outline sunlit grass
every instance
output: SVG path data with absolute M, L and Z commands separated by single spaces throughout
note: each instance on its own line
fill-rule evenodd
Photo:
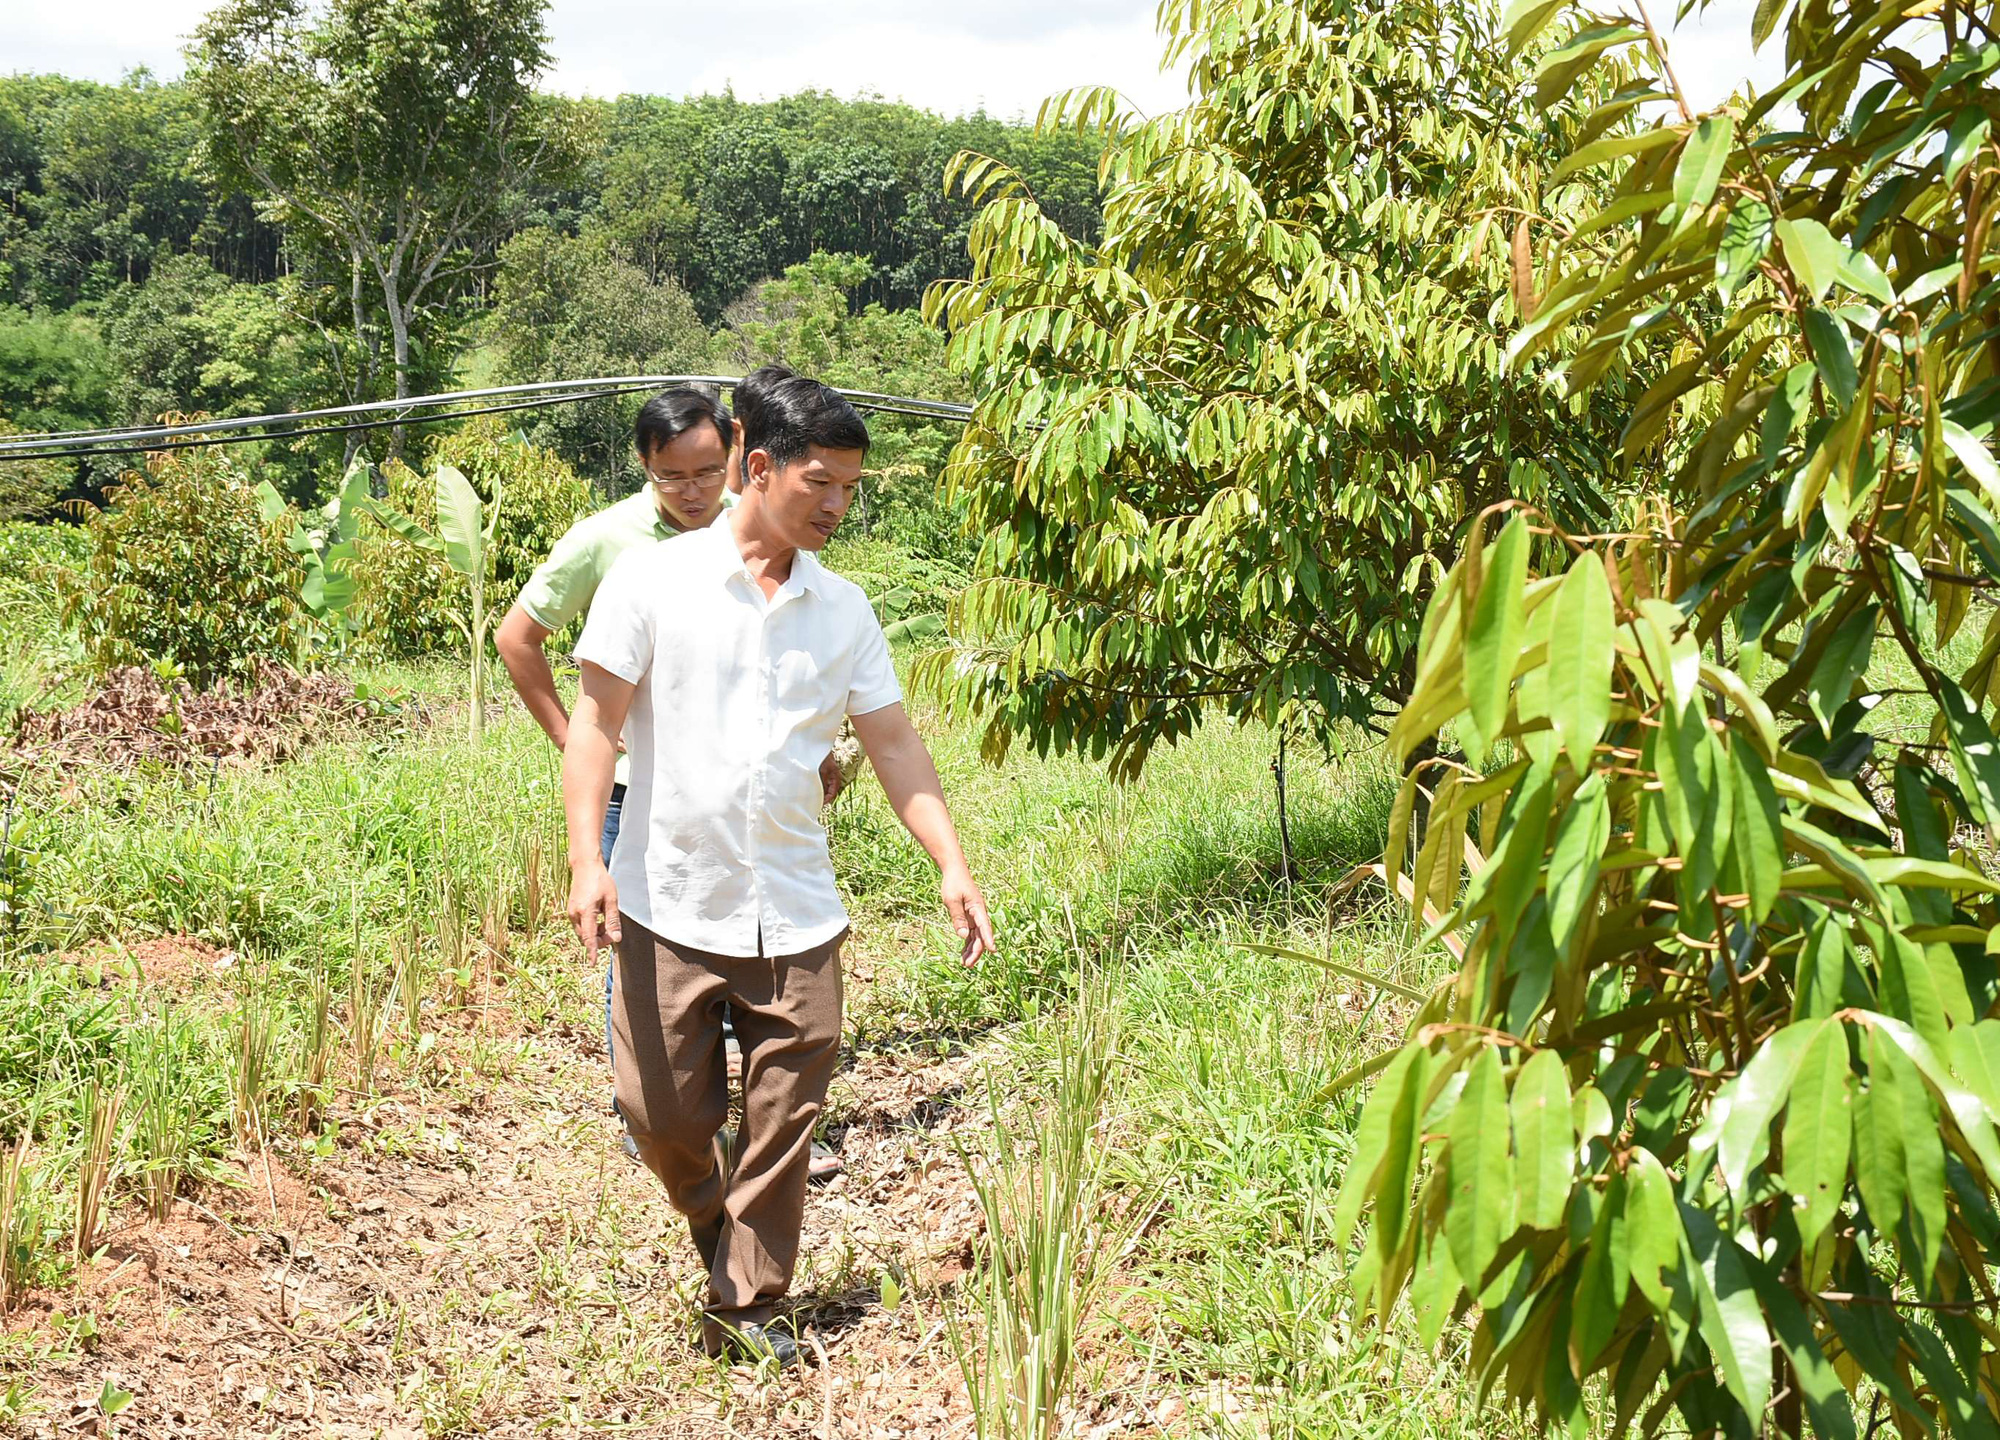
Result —
M 1155 757 L 1141 782 L 1115 787 L 1089 762 L 1018 753 L 997 769 L 979 762 L 974 728 L 946 725 L 918 706 L 973 862 L 994 906 L 1003 952 L 971 972 L 958 967 L 930 865 L 865 774 L 829 819 L 834 862 L 856 922 L 850 956 L 875 972 L 849 1014 L 857 1045 L 990 1046 L 1011 1162 L 1063 1186 L 1057 1077 L 1080 988 L 1100 997 L 1111 1046 L 1093 1136 L 1093 1195 L 1145 1226 L 1106 1258 L 1093 1304 L 1075 1308 L 1073 1404 L 1147 1386 L 1178 1396 L 1213 1434 L 1500 1434 L 1471 1422 L 1466 1376 L 1356 1327 L 1326 1223 L 1345 1162 L 1354 1097 L 1324 1098 L 1327 1081 L 1392 1039 L 1401 1016 L 1367 986 L 1240 948 L 1247 939 L 1281 940 L 1414 985 L 1438 974 L 1438 956 L 1414 953 L 1401 923 L 1328 892 L 1353 866 L 1378 856 L 1395 779 L 1381 753 L 1293 758 L 1289 782 L 1297 880 L 1282 881 L 1270 736 L 1218 725 Z M 63 1278 L 89 1153 L 92 1086 L 125 1088 L 123 1134 L 108 1161 L 111 1204 L 143 1198 L 163 1207 L 205 1180 L 224 1151 L 270 1143 L 305 1162 L 334 1088 L 360 1096 L 386 1083 L 429 1093 L 512 1064 L 504 1044 L 462 1049 L 448 1074 L 424 1044 L 433 1015 L 467 993 L 472 954 L 506 948 L 507 999 L 535 1023 L 554 1013 L 589 1032 L 600 992 L 549 920 L 530 914 L 561 899 L 559 777 L 556 753 L 511 703 L 475 754 L 452 723 L 321 745 L 288 764 L 200 773 L 90 774 L 28 792 L 35 910 L 0 971 L 0 1134 L 33 1127 L 45 1283 Z M 123 948 L 148 936 L 194 936 L 238 956 L 230 976 L 183 1002 L 140 1001 L 119 968 Z M 409 1401 L 436 1428 L 461 1426 L 519 1386 L 502 1354 L 451 1365 L 409 1349 Z M 537 1304 L 575 1306 L 577 1287 L 620 1293 L 569 1268 L 577 1241 L 551 1232 Z M 593 1355 L 577 1349 L 571 1363 L 630 1373 L 611 1315 Z M 434 696 L 438 674 L 423 669 L 369 677 Z M 1062 1274 L 1043 1266 L 1040 1314 L 1063 1315 Z M 387 1128 L 357 1144 L 423 1147 L 427 1133 Z M 975 1346 L 988 1322 L 969 1288 L 958 1302 Z M 1012 1344 L 1017 1359 L 1034 1337 L 1032 1318 Z

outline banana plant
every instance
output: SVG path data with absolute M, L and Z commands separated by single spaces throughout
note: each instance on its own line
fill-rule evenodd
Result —
M 370 504 L 369 484 L 372 467 L 364 455 L 358 455 L 346 472 L 336 496 L 322 508 L 327 528 L 317 533 L 295 519 L 286 542 L 298 557 L 305 572 L 299 598 L 323 629 L 339 642 L 352 634 L 353 622 L 349 613 L 358 588 L 353 573 L 360 516 Z M 264 520 L 275 522 L 287 514 L 289 506 L 267 480 L 256 487 Z
M 486 646 L 495 621 L 486 604 L 488 561 L 495 535 L 502 496 L 497 484 L 491 505 L 485 504 L 464 474 L 456 466 L 440 465 L 436 477 L 437 533 L 425 530 L 410 517 L 378 501 L 366 501 L 366 511 L 401 538 L 440 557 L 467 581 L 467 608 L 448 614 L 468 642 L 470 703 L 469 739 L 476 747 L 482 739 L 487 685 Z

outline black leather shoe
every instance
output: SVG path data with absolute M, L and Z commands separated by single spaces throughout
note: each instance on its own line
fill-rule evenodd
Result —
M 752 1322 L 739 1325 L 711 1322 L 711 1329 L 718 1334 L 718 1353 L 734 1361 L 756 1365 L 773 1359 L 780 1370 L 791 1368 L 799 1362 L 800 1352 L 793 1336 L 774 1327 Z

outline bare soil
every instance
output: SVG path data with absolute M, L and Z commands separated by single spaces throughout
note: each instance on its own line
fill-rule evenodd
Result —
M 692 1243 L 654 1178 L 620 1153 L 600 1037 L 569 1027 L 520 1034 L 502 1003 L 454 1014 L 405 1094 L 336 1105 L 337 1137 L 323 1159 L 287 1153 L 238 1158 L 239 1185 L 209 1188 L 157 1224 L 130 1202 L 113 1219 L 103 1254 L 73 1288 L 33 1295 L 5 1321 L 7 1363 L 35 1392 L 23 1435 L 412 1437 L 417 1435 L 622 1433 L 664 1437 L 943 1436 L 969 1433 L 970 1421 L 941 1306 L 969 1262 L 980 1221 L 953 1139 L 981 1126 L 978 1055 L 872 1050 L 853 1056 L 833 1085 L 829 1134 L 846 1172 L 813 1193 L 791 1311 L 812 1362 L 781 1377 L 703 1359 L 695 1343 L 700 1274 Z M 97 1403 L 107 1381 L 134 1398 L 109 1422 Z M 214 957 L 175 955 L 196 971 Z

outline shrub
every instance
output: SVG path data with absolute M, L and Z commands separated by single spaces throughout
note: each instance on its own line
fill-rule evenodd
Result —
M 0 520 L 0 724 L 10 720 L 19 707 L 42 693 L 55 677 L 79 668 L 84 657 L 74 637 L 63 627 L 56 592 L 59 574 L 79 575 L 89 553 L 88 534 L 80 525 L 39 523 Z
M 0 466 L 0 522 L 46 517 L 53 513 L 72 481 L 74 473 L 71 463 L 63 460 L 15 459 Z M 0 439 L 21 432 L 0 416 Z
M 250 680 L 260 660 L 296 663 L 308 636 L 310 619 L 299 602 L 297 564 L 285 542 L 287 522 L 266 520 L 249 477 L 228 455 L 216 449 L 150 454 L 143 472 L 129 472 L 87 523 L 89 551 L 80 568 L 53 570 L 60 611 L 98 669 L 154 661 L 171 661 L 199 689 L 223 680 Z
M 434 476 L 438 465 L 454 465 L 466 475 L 485 503 L 501 488 L 500 515 L 489 563 L 488 606 L 502 614 L 562 533 L 593 505 L 590 487 L 564 460 L 550 451 L 527 443 L 489 417 L 437 439 L 422 473 L 394 461 L 383 470 L 388 504 L 429 529 L 437 515 Z M 392 657 L 456 651 L 463 638 L 447 616 L 466 605 L 466 582 L 438 556 L 402 540 L 371 519 L 363 519 L 353 573 L 358 590 L 353 611 L 362 647 Z

